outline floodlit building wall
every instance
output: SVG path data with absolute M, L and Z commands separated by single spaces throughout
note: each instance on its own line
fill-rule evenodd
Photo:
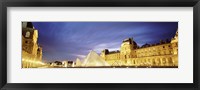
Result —
M 102 51 L 101 53 L 101 57 L 105 59 L 106 62 L 113 66 L 151 66 L 178 66 L 178 30 L 175 35 L 171 40 L 172 41 L 160 41 L 160 43 L 149 45 L 144 46 L 142 47 L 138 47 L 136 42 L 131 38 L 125 39 L 122 43 L 120 49 L 120 51 L 115 51 L 115 53 L 111 52 L 110 53 L 108 49 Z
M 23 23 L 22 26 L 23 24 L 22 29 L 22 68 L 32 68 L 40 66 L 44 64 L 43 62 L 42 64 L 42 47 L 39 46 L 37 41 L 38 39 L 38 31 L 35 29 L 34 28 L 32 25 L 32 23 L 29 23 L 25 22 L 26 24 Z

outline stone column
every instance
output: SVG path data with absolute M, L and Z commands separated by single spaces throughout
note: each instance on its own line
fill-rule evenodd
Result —
M 163 58 L 161 58 L 160 61 L 160 66 L 163 66 Z
M 169 66 L 169 58 L 166 58 L 166 66 Z

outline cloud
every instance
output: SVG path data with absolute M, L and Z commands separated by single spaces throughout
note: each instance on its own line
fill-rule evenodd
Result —
M 118 50 L 120 46 L 120 42 L 110 42 L 108 43 L 102 43 L 94 47 L 93 50 L 97 52 L 98 53 L 99 53 L 103 50 L 105 49 L 114 50 Z
M 56 59 L 63 60 L 67 59 L 71 60 L 75 60 L 77 57 L 82 58 L 88 54 L 90 50 L 93 50 L 99 53 L 104 49 L 108 49 L 111 51 L 119 50 L 121 44 L 124 39 L 128 38 L 133 37 L 134 40 L 140 45 L 147 43 L 152 43 L 159 42 L 160 39 L 163 39 L 173 37 L 178 27 L 178 22 L 33 22 L 35 28 L 38 29 L 39 33 L 38 43 L 43 47 L 43 57 L 44 59 L 52 61 Z

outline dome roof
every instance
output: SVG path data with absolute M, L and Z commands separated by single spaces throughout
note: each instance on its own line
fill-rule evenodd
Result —
M 133 48 L 137 48 L 138 47 L 137 43 L 132 39 L 134 38 L 128 38 L 124 40 L 123 39 L 123 43 L 129 42 L 128 43 L 133 45 Z M 122 43 L 122 45 L 123 45 L 123 44 Z
M 124 39 L 123 42 L 124 43 L 125 42 L 129 42 L 129 44 L 132 44 L 137 45 L 137 44 L 134 40 L 133 42 L 133 38 L 126 38 L 128 39 Z
M 25 28 L 33 28 L 34 30 L 34 27 L 32 23 L 30 22 L 22 22 L 22 27 Z

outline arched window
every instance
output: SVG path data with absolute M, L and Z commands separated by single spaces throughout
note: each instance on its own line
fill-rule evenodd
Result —
M 166 58 L 163 58 L 162 61 L 163 64 L 166 64 Z
M 159 57 L 157 60 L 157 61 L 158 66 L 161 62 Z
M 173 62 L 171 57 L 169 57 L 168 62 L 169 65 L 173 65 Z
M 30 37 L 30 33 L 31 32 L 27 31 L 25 37 Z
M 154 58 L 152 61 L 153 65 L 157 64 L 156 63 Z

